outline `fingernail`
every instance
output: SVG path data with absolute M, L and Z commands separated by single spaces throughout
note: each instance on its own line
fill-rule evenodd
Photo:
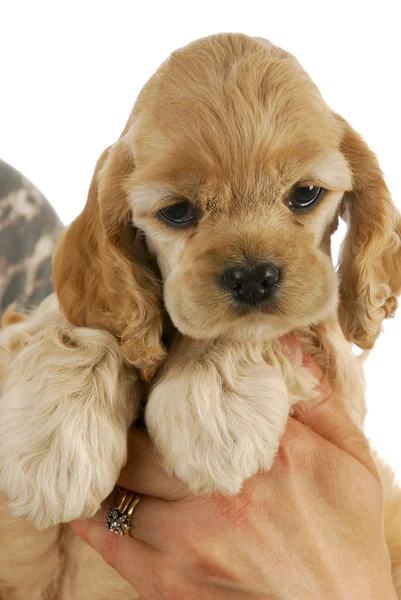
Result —
M 304 359 L 304 354 L 296 337 L 292 334 L 287 334 L 280 339 L 282 347 L 283 352 L 286 357 L 293 362 L 298 366 L 302 366 Z

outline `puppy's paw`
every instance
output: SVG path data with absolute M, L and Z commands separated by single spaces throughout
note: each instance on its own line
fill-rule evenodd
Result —
M 99 509 L 101 501 L 111 492 L 126 458 L 126 443 L 127 431 L 136 409 L 134 381 L 125 373 L 117 341 L 110 335 L 100 331 L 74 327 L 63 319 L 35 334 L 20 353 L 15 357 L 9 373 L 2 386 L 0 404 L 0 490 L 9 498 L 11 511 L 16 516 L 28 518 L 40 529 L 81 517 L 90 517 Z
M 260 355 L 244 352 L 224 347 L 225 354 L 221 356 L 216 351 L 203 354 L 200 360 L 191 361 L 189 357 L 166 367 L 161 379 L 152 392 L 148 401 L 145 418 L 149 432 L 165 469 L 187 483 L 193 493 L 219 492 L 230 495 L 239 493 L 244 481 L 260 470 L 270 469 L 288 418 L 289 404 L 287 389 L 280 371 L 268 366 Z

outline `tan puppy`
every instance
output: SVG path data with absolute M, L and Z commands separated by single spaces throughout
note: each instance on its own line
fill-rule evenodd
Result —
M 54 279 L 58 300 L 49 297 L 30 320 L 7 327 L 0 339 L 2 394 L 0 405 L 0 489 L 9 497 L 12 514 L 32 520 L 37 527 L 54 527 L 45 533 L 36 533 L 22 520 L 3 517 L 0 526 L 11 551 L 0 553 L 2 587 L 15 592 L 5 598 L 23 598 L 29 588 L 41 599 L 54 571 L 52 587 L 78 598 L 135 598 L 121 582 L 59 524 L 78 517 L 93 515 L 113 487 L 126 458 L 126 434 L 131 421 L 137 415 L 141 401 L 138 377 L 153 379 L 144 417 L 165 469 L 185 480 L 194 493 L 218 490 L 231 495 L 240 491 L 243 481 L 261 469 L 270 469 L 293 402 L 311 399 L 315 382 L 305 371 L 290 364 L 281 353 L 278 337 L 293 330 L 324 370 L 356 423 L 362 428 L 365 412 L 363 377 L 358 360 L 352 355 L 352 341 L 365 349 L 372 348 L 385 318 L 394 313 L 401 288 L 401 221 L 384 182 L 377 160 L 358 134 L 326 105 L 316 87 L 293 56 L 262 39 L 238 35 L 220 35 L 200 40 L 172 54 L 143 88 L 120 139 L 103 153 L 98 163 L 85 209 L 64 235 L 54 259 Z M 386 525 L 395 581 L 401 599 L 401 497 L 388 470 L 382 467 L 387 496 Z M 329 243 L 340 215 L 349 223 L 338 274 L 333 268 Z M 23 568 L 21 564 L 19 535 L 25 535 Z

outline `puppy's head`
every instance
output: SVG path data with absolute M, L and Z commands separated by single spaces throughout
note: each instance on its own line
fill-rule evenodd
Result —
M 346 336 L 363 347 L 370 347 L 379 333 L 382 320 L 394 312 L 401 285 L 400 218 L 392 203 L 375 158 L 357 134 L 328 108 L 312 81 L 292 56 L 263 40 L 239 35 L 220 35 L 200 40 L 173 54 L 143 88 L 120 140 L 101 157 L 85 210 L 68 231 L 55 258 L 55 285 L 67 317 L 77 322 L 114 328 L 127 344 L 134 365 L 155 362 L 164 355 L 160 343 L 162 324 L 158 280 L 163 288 L 164 304 L 177 329 L 194 338 L 211 338 L 222 335 L 243 339 L 250 336 L 274 337 L 302 325 L 314 323 L 336 310 L 338 281 L 330 256 L 330 237 L 341 214 L 350 226 L 340 265 L 340 314 Z M 151 256 L 156 258 L 158 268 L 151 267 Z

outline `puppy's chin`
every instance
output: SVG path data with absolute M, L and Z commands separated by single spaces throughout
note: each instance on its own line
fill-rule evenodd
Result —
M 166 306 L 174 326 L 184 335 L 197 340 L 214 339 L 222 337 L 235 341 L 254 341 L 267 342 L 293 331 L 295 328 L 314 324 L 333 313 L 336 308 L 336 299 L 334 295 L 316 314 L 297 318 L 284 316 L 277 311 L 277 314 L 254 310 L 240 317 L 234 316 L 230 319 L 227 315 L 223 318 L 217 314 L 213 315 L 213 310 L 205 319 L 201 310 L 194 307 L 191 314 L 187 311 L 183 312 L 172 298 L 165 297 Z
M 181 316 L 178 312 L 172 319 L 175 326 L 183 335 L 198 340 L 216 339 L 222 337 L 237 341 L 256 340 L 262 340 L 275 337 L 274 331 L 259 319 L 255 322 L 251 323 L 246 323 L 236 320 L 232 323 L 226 324 L 215 322 L 211 319 L 208 323 L 203 323 L 195 321 L 189 321 Z

